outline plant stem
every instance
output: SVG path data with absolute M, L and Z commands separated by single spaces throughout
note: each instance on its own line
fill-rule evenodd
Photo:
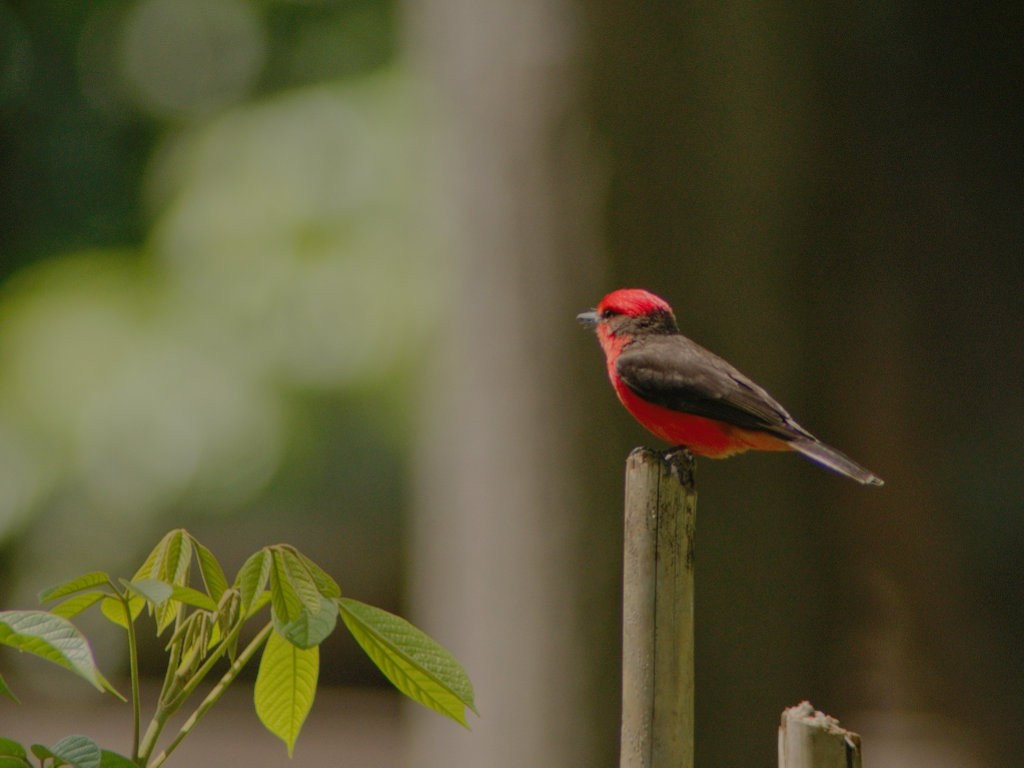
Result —
M 136 745 L 136 749 L 134 753 L 135 762 L 142 766 L 145 766 L 168 719 L 176 711 L 176 707 L 167 707 L 167 701 L 171 699 L 174 693 L 173 688 L 176 678 L 180 654 L 180 647 L 176 644 L 172 644 L 164 679 L 154 715 L 150 721 L 141 743 Z M 175 621 L 175 631 L 180 627 L 181 617 L 180 612 Z
M 147 765 L 150 755 L 155 747 L 158 738 L 172 712 L 158 709 L 151 720 L 142 741 L 140 750 L 135 758 L 135 762 L 139 765 L 143 767 Z
M 234 680 L 242 669 L 261 647 L 266 640 L 273 627 L 272 622 L 268 622 L 253 639 L 236 659 L 220 680 L 198 706 L 182 726 L 179 732 L 168 746 L 154 758 L 149 768 L 159 768 L 206 713 L 221 697 L 226 689 Z
M 111 579 L 106 582 L 116 598 L 121 602 L 124 611 L 130 663 L 130 676 L 132 703 L 132 715 L 133 731 L 132 754 L 134 759 L 138 763 L 141 725 L 141 698 L 139 672 L 137 636 L 135 630 L 131 609 L 130 596 L 128 592 L 123 593 Z
M 239 620 L 228 635 L 224 638 L 184 685 L 178 678 L 178 655 L 179 649 L 176 645 L 172 647 L 172 656 L 173 664 L 169 665 L 168 672 L 156 712 L 143 740 L 138 762 L 146 766 L 156 746 L 156 742 L 170 717 L 179 710 L 213 667 L 225 653 L 242 629 L 244 620 Z
M 138 757 L 140 741 L 141 719 L 141 702 L 137 640 L 128 597 L 124 596 L 122 600 L 126 617 L 129 650 L 132 705 L 133 738 L 131 755 Z

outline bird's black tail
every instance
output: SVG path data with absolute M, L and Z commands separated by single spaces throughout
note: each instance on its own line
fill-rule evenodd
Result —
M 848 477 L 864 485 L 883 486 L 883 480 L 873 473 L 861 466 L 837 450 L 813 438 L 801 437 L 790 441 L 790 445 L 797 451 L 814 461 L 822 465 Z

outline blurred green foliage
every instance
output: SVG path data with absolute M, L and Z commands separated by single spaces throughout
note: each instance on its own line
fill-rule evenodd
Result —
M 159 515 L 246 512 L 264 538 L 289 522 L 322 547 L 336 536 L 377 581 L 375 599 L 393 600 L 397 582 L 397 541 L 408 412 L 409 383 L 405 375 L 430 324 L 438 290 L 437 248 L 423 202 L 417 88 L 396 54 L 395 5 L 381 0 L 306 3 L 238 0 L 77 0 L 65 3 L 19 2 L 0 5 L 0 333 L 0 542 L 9 541 L 27 595 L 58 556 L 70 571 L 82 565 L 95 531 L 126 519 L 137 521 L 140 542 L 153 533 Z M 32 532 L 44 523 L 58 538 L 44 548 Z M 126 541 L 117 556 L 131 560 L 141 543 Z M 354 478 L 353 497 L 337 486 Z

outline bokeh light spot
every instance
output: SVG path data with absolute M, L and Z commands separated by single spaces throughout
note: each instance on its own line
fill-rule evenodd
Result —
M 241 0 L 149 0 L 140 4 L 126 21 L 122 49 L 124 75 L 141 108 L 159 116 L 184 117 L 206 113 L 239 100 L 251 90 L 258 78 L 266 55 L 266 37 L 261 21 L 250 4 Z

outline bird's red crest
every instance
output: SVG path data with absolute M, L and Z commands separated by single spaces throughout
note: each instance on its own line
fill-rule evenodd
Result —
M 619 289 L 605 296 L 598 305 L 597 310 L 598 314 L 608 310 L 627 316 L 641 316 L 650 314 L 658 311 L 672 313 L 670 305 L 663 299 L 643 289 Z

